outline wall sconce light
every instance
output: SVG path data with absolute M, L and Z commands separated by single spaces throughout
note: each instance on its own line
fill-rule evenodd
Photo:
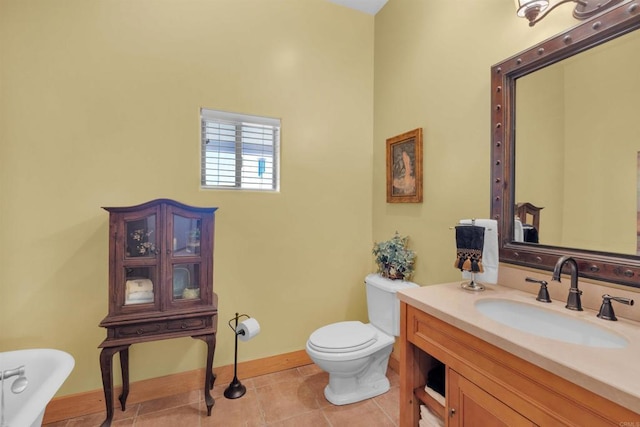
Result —
M 577 3 L 574 9 L 573 14 L 574 18 L 584 20 L 604 11 L 619 3 L 624 0 L 561 0 L 550 6 L 550 0 L 515 0 L 518 16 L 526 18 L 529 22 L 529 26 L 533 26 L 541 20 L 557 7 L 565 3 L 572 2 Z

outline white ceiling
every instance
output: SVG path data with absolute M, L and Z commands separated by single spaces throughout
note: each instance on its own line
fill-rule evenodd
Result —
M 371 15 L 375 15 L 387 2 L 389 0 L 328 0 L 328 1 L 344 6 L 364 12 Z

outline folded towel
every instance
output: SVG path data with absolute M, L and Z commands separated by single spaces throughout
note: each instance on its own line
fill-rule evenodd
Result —
M 135 292 L 144 292 L 153 291 L 153 284 L 151 280 L 147 279 L 132 279 L 126 281 L 126 293 L 129 294 Z
M 420 411 L 421 417 L 419 423 L 419 427 L 444 427 L 445 425 L 444 421 L 437 416 L 428 408 L 424 405 L 420 405 Z
M 484 244 L 484 227 L 473 225 L 469 225 L 459 225 L 455 227 L 456 231 L 456 237 L 457 257 L 454 266 L 462 271 L 483 272 L 482 261 L 482 251 Z
M 517 242 L 524 242 L 524 234 L 523 225 L 521 221 L 521 220 L 516 218 L 514 221 L 514 241 Z
M 154 295 L 153 291 L 145 291 L 141 292 L 133 292 L 126 295 L 126 299 L 129 300 L 143 300 L 148 299 L 153 300 Z
M 445 404 L 445 397 L 427 385 L 425 388 L 426 393 L 430 395 L 433 398 L 439 403 L 444 406 Z
M 131 279 L 126 281 L 125 288 L 125 304 L 137 304 L 153 302 L 154 300 L 154 290 L 152 281 L 149 279 L 139 278 L 141 279 Z
M 149 303 L 154 301 L 154 295 L 153 291 L 142 291 L 140 292 L 134 292 L 126 294 L 125 299 L 125 305 L 132 304 L 136 304 Z
M 530 243 L 539 243 L 539 241 L 538 230 L 532 225 L 524 224 L 523 227 L 523 231 L 524 241 Z
M 475 278 L 476 282 L 496 284 L 498 280 L 499 254 L 498 243 L 498 228 L 497 221 L 492 219 L 476 219 L 474 225 L 484 227 L 484 243 L 482 253 L 482 263 L 484 271 L 476 274 Z M 472 275 L 468 272 L 463 270 L 462 275 L 464 279 L 470 279 Z M 460 220 L 460 224 L 472 224 L 472 220 L 468 219 Z

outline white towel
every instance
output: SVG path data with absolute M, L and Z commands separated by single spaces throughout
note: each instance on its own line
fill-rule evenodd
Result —
M 135 292 L 126 294 L 125 299 L 125 305 L 134 304 L 150 303 L 154 301 L 154 295 L 153 291 L 144 291 L 140 292 Z
M 132 304 L 137 304 L 153 302 L 154 300 L 154 293 L 152 280 L 146 279 L 131 279 L 126 281 L 125 305 Z
M 433 398 L 439 403 L 443 406 L 445 406 L 445 398 L 439 393 L 433 389 L 428 386 L 425 386 L 425 391 Z
M 498 279 L 499 252 L 498 245 L 498 229 L 497 221 L 492 219 L 476 219 L 474 224 L 485 228 L 484 239 L 484 245 L 482 255 L 482 262 L 484 273 L 476 273 L 475 278 L 476 282 L 485 283 L 496 284 Z M 463 270 L 462 275 L 464 279 L 471 279 L 471 273 Z M 472 225 L 472 219 L 462 219 L 459 224 L 463 224 Z
M 126 281 L 126 293 L 129 294 L 136 292 L 153 292 L 153 284 L 151 280 L 147 279 L 132 279 Z
M 444 421 L 437 416 L 428 408 L 424 405 L 420 405 L 420 411 L 421 417 L 419 421 L 419 427 L 444 427 L 445 425 Z
M 524 234 L 523 225 L 520 219 L 516 218 L 514 221 L 514 241 L 519 242 L 524 242 Z

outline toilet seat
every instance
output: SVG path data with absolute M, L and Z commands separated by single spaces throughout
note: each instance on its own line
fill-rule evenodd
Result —
M 369 347 L 375 343 L 378 338 L 374 328 L 368 326 L 359 321 L 345 321 L 328 325 L 320 328 L 312 333 L 308 341 L 308 346 L 317 351 L 327 353 L 347 353 L 364 349 Z

